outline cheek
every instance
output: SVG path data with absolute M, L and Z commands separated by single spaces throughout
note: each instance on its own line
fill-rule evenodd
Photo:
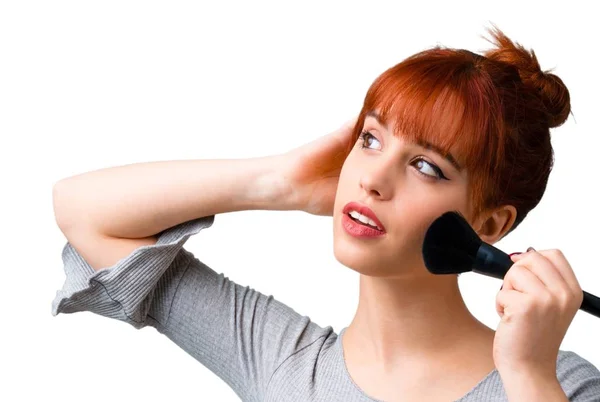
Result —
M 440 193 L 434 195 L 424 192 L 419 193 L 414 193 L 409 196 L 400 196 L 395 204 L 393 213 L 395 225 L 399 234 L 409 233 L 417 239 L 424 238 L 425 233 L 433 221 L 446 212 L 454 210 L 463 211 L 462 202 Z
M 409 193 L 397 194 L 396 201 L 394 204 L 394 209 L 398 216 L 403 216 L 407 220 L 419 222 L 425 220 L 441 211 L 445 210 L 447 208 L 448 204 L 441 193 L 433 193 L 421 190 L 416 191 L 412 191 Z
M 350 187 L 351 183 L 354 178 L 354 173 L 352 172 L 352 168 L 349 163 L 345 163 L 342 167 L 339 174 L 338 182 L 336 192 L 336 196 L 341 194 L 342 195 L 347 192 Z M 356 186 L 356 181 L 354 181 L 354 186 Z

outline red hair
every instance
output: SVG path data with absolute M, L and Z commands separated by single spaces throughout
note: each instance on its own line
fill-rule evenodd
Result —
M 508 204 L 517 208 L 517 220 L 506 234 L 515 229 L 539 202 L 545 190 L 554 159 L 549 129 L 563 124 L 570 112 L 570 98 L 568 90 L 560 78 L 548 72 L 542 72 L 534 52 L 529 52 L 520 45 L 512 42 L 495 25 L 493 30 L 487 29 L 493 36 L 495 48 L 481 55 L 462 49 L 452 49 L 439 46 L 414 54 L 381 74 L 370 87 L 354 129 L 354 143 L 358 139 L 367 113 L 377 110 L 383 125 L 392 118 L 395 122 L 393 133 L 412 142 L 427 141 L 435 144 L 447 154 L 453 148 L 453 155 L 468 173 L 474 218 L 489 209 Z

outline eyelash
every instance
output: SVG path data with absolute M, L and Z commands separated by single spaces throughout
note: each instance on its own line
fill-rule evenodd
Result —
M 417 172 L 427 178 L 435 180 L 450 180 L 444 176 L 443 173 L 439 167 L 429 162 L 422 158 L 419 158 L 415 161 L 422 161 L 426 163 L 433 168 L 433 170 L 437 172 L 437 177 L 424 173 L 417 169 Z M 364 144 L 367 135 L 372 137 L 376 139 L 377 138 L 367 131 L 362 131 L 358 138 L 363 141 L 360 143 L 361 149 L 369 149 Z

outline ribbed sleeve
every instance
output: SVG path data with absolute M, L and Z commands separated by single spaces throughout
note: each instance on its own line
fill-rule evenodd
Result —
M 212 225 L 214 221 L 214 214 L 177 225 L 160 233 L 156 244 L 139 247 L 130 254 L 110 267 L 95 271 L 68 241 L 61 252 L 66 278 L 62 288 L 58 290 L 52 304 L 52 315 L 88 311 L 104 316 L 125 321 L 137 328 L 145 327 L 147 315 L 151 313 L 155 319 L 166 319 L 177 284 L 194 255 L 182 248 L 189 237 Z

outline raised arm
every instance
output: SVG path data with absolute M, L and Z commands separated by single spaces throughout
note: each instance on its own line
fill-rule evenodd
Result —
M 56 219 L 68 240 L 62 252 L 66 280 L 52 303 L 52 315 L 87 311 L 128 323 L 139 329 L 151 325 L 222 379 L 244 400 L 261 400 L 268 392 L 274 373 L 293 354 L 316 342 L 324 342 L 332 333 L 332 327 L 321 327 L 291 307 L 246 285 L 234 282 L 226 276 L 227 267 L 220 267 L 215 271 L 182 247 L 189 237 L 212 225 L 216 214 L 246 209 L 291 209 L 276 174 L 278 157 L 239 160 L 211 160 L 145 163 L 101 170 L 72 177 L 58 183 L 53 190 Z
M 67 239 L 81 254 L 95 271 L 110 266 L 140 246 L 156 244 L 158 232 L 193 219 L 228 212 L 256 209 L 267 210 L 284 210 L 291 209 L 286 202 L 285 187 L 277 171 L 281 156 L 280 155 L 243 159 L 189 160 L 146 162 L 102 169 L 81 174 L 60 180 L 53 186 L 53 204 L 56 222 Z
M 315 361 L 333 335 L 332 326 L 323 327 L 270 295 L 228 279 L 226 266 L 215 271 L 183 247 L 189 237 L 212 225 L 217 214 L 250 209 L 275 210 L 300 210 L 319 215 L 332 215 L 338 176 L 353 126 L 345 124 L 341 129 L 282 155 L 245 159 L 173 161 L 140 163 L 99 170 L 67 178 L 56 183 L 53 192 L 56 221 L 68 240 L 61 252 L 67 279 L 52 303 L 52 315 L 87 311 L 126 322 L 139 329 L 148 326 L 155 328 L 221 378 L 245 401 L 264 400 L 270 395 L 279 400 L 294 389 L 308 389 L 302 379 L 290 381 L 284 365 L 296 366 L 296 357 Z

